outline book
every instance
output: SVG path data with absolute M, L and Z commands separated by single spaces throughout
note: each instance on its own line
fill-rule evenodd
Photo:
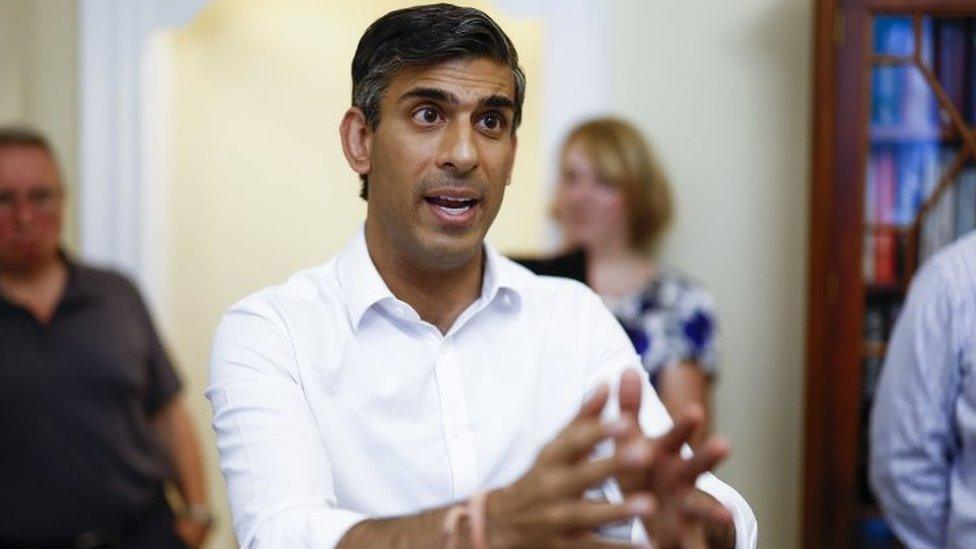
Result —
M 898 126 L 902 120 L 902 106 L 906 67 L 896 66 L 879 66 L 872 69 L 871 103 L 871 121 L 873 126 Z
M 886 147 L 878 150 L 875 169 L 874 210 L 875 222 L 883 224 L 890 224 L 894 222 L 894 215 L 897 181 L 896 183 L 897 173 L 896 161 L 893 148 Z
M 966 61 L 967 37 L 966 28 L 964 20 L 947 18 L 939 20 L 936 26 L 936 41 L 937 47 L 935 63 L 935 70 L 937 77 L 953 104 L 960 112 L 964 112 Z
M 953 190 L 955 193 L 955 227 L 953 238 L 957 238 L 971 231 L 976 228 L 976 168 L 969 167 L 961 172 L 957 183 Z
M 874 258 L 874 283 L 885 286 L 897 284 L 898 280 L 897 265 L 897 250 L 898 240 L 896 232 L 893 228 L 876 228 L 874 232 L 874 240 L 873 244 Z
M 866 170 L 864 203 L 865 207 L 865 219 L 867 224 L 874 224 L 878 223 L 877 208 L 877 171 L 878 157 L 877 152 L 873 151 L 868 155 Z
M 862 259 L 862 274 L 863 280 L 867 283 L 874 283 L 876 277 L 874 264 L 875 260 L 874 241 L 874 237 L 872 231 L 867 231 L 864 236 L 863 240 Z
M 875 53 L 883 55 L 911 56 L 914 51 L 914 30 L 911 16 L 879 16 L 874 18 L 874 45 Z
M 924 185 L 923 180 L 925 168 L 922 148 L 917 144 L 910 144 L 902 145 L 897 151 L 898 157 L 897 184 L 895 190 L 894 205 L 892 215 L 892 222 L 897 225 L 906 226 L 913 223 L 920 204 Z

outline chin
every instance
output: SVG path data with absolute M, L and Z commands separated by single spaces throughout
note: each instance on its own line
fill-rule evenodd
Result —
M 435 235 L 431 238 L 424 239 L 420 246 L 423 251 L 424 261 L 432 266 L 447 268 L 459 266 L 469 261 L 477 255 L 483 244 L 483 238 L 478 238 L 477 233 L 465 231 L 465 233 L 456 235 L 440 234 Z

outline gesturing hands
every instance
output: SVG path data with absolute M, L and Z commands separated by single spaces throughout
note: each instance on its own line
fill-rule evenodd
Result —
M 584 491 L 614 476 L 637 476 L 651 455 L 639 450 L 598 460 L 589 459 L 597 443 L 612 437 L 631 437 L 634 430 L 633 419 L 625 417 L 608 424 L 601 422 L 600 415 L 608 399 L 608 389 L 603 385 L 584 403 L 578 415 L 554 440 L 544 446 L 532 468 L 511 486 L 489 493 L 487 501 L 487 534 L 490 545 L 493 549 L 510 548 L 585 547 L 598 549 L 628 547 L 617 543 L 601 540 L 593 534 L 594 528 L 632 518 L 651 519 L 656 506 L 653 497 L 639 489 L 631 490 L 623 504 L 587 501 L 583 497 Z
M 661 437 L 649 438 L 644 434 L 637 419 L 641 401 L 641 377 L 636 371 L 630 370 L 621 375 L 619 395 L 621 418 L 626 420 L 627 431 L 615 437 L 615 454 L 621 459 L 626 456 L 643 456 L 645 466 L 623 470 L 617 474 L 617 480 L 624 494 L 652 494 L 657 502 L 657 510 L 653 515 L 644 518 L 645 527 L 658 548 L 734 547 L 735 537 L 731 513 L 713 498 L 695 488 L 695 482 L 699 475 L 712 469 L 729 455 L 729 443 L 713 437 L 700 447 L 693 457 L 686 459 L 681 455 L 681 449 L 703 421 L 703 412 L 695 406 L 676 419 L 673 427 Z

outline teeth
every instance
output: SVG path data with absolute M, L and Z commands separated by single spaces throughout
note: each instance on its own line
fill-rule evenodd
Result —
M 439 209 L 451 215 L 459 215 L 469 210 L 471 206 L 456 207 L 458 208 L 439 206 Z

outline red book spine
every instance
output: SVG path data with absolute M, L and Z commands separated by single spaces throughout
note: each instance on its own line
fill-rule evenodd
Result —
M 875 255 L 874 268 L 874 276 L 876 284 L 887 285 L 894 285 L 897 281 L 896 263 L 897 259 L 897 236 L 893 229 L 885 228 L 880 228 L 875 231 L 874 238 L 874 251 Z

